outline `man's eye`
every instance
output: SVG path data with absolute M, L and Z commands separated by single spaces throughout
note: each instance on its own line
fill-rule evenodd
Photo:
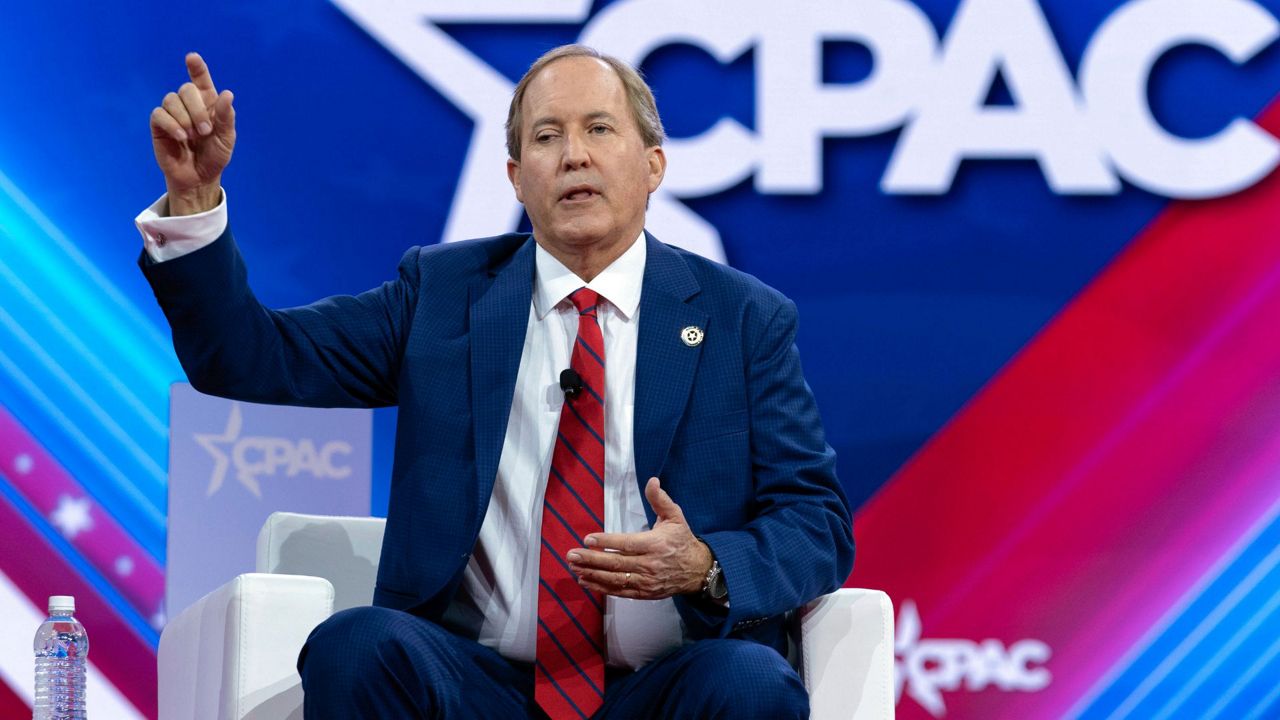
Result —
M 595 125 L 590 128 L 590 132 L 597 134 L 603 134 L 609 130 L 608 126 L 602 125 Z
M 555 134 L 542 134 L 535 137 L 535 141 L 541 143 L 546 143 L 555 138 Z

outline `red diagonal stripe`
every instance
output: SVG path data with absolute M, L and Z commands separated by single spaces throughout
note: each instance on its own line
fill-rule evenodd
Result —
M 575 366 L 592 367 L 603 367 L 602 356 L 597 346 L 593 346 L 591 342 L 579 335 L 575 344 L 571 364 Z
M 580 440 L 585 433 L 585 428 L 578 427 L 577 419 L 567 418 L 562 411 L 560 432 L 553 455 L 553 465 L 565 479 L 571 482 L 580 477 L 591 480 L 580 485 L 574 481 L 574 488 L 582 492 L 583 485 L 601 488 L 604 476 L 604 447 L 589 438 L 587 443 L 580 442 L 574 443 L 575 439 Z
M 93 524 L 91 532 L 84 532 L 71 539 L 70 543 L 120 592 L 143 617 L 150 617 L 161 609 L 164 590 L 163 569 L 98 502 L 93 502 L 89 508 Z M 54 513 L 62 497 L 82 498 L 90 495 L 83 486 L 44 449 L 39 443 L 4 407 L 0 406 L 0 458 L 10 483 L 37 512 L 47 518 Z M 122 558 L 131 563 L 129 571 L 124 577 L 115 569 Z M 24 455 L 27 467 L 22 470 L 16 468 L 16 458 Z
M 1275 174 L 1248 191 L 1214 201 L 1174 203 L 910 461 L 855 518 L 861 553 L 851 583 L 887 589 L 897 602 L 911 598 L 919 604 L 926 638 L 1039 638 L 1053 647 L 1052 682 L 1042 693 L 958 692 L 945 695 L 949 714 L 967 717 L 1057 717 L 1167 609 L 1275 499 L 1273 438 L 1280 428 L 1280 331 L 1280 178 Z M 1280 131 L 1280 105 L 1272 105 L 1259 122 L 1273 133 Z M 907 699 L 899 717 L 928 717 Z
M 566 516 L 556 504 L 549 500 L 544 505 L 555 512 L 547 514 L 546 522 L 550 523 L 542 528 L 542 535 L 555 549 L 565 552 L 576 547 L 582 547 L 581 540 L 585 535 L 594 531 L 597 526 L 593 523 L 582 521 L 582 517 L 578 517 L 579 522 L 575 524 L 573 515 Z
M 32 708 L 28 706 L 7 683 L 0 679 L 0 718 L 10 718 L 15 719 L 32 717 Z
M 589 590 L 578 583 L 578 578 L 567 565 L 564 561 L 562 556 L 557 556 L 553 550 L 548 550 L 547 546 L 543 545 L 541 551 L 540 562 L 554 564 L 554 568 L 542 573 L 542 578 L 553 584 L 553 586 L 559 587 L 559 583 L 566 578 L 573 583 L 581 592 L 584 598 L 595 606 L 598 611 L 603 611 L 603 600 L 594 596 Z M 542 568 L 552 568 L 552 565 L 543 565 Z
M 549 717 L 558 719 L 585 718 L 590 717 L 574 705 L 572 697 L 559 682 L 559 675 L 555 673 L 542 662 L 537 661 L 537 671 L 540 677 L 545 675 L 550 686 L 544 689 L 540 687 L 537 693 L 537 700 L 539 704 Z M 539 629 L 539 641 L 546 637 L 545 631 Z
M 589 503 L 599 506 L 603 505 L 602 497 L 603 489 L 590 478 L 590 487 L 596 488 L 597 492 L 589 493 L 585 496 L 556 469 L 552 469 L 548 482 L 556 482 L 562 484 L 569 491 L 569 496 L 574 502 L 576 507 L 581 507 L 583 511 L 589 513 L 587 516 L 595 526 L 603 526 L 602 518 L 598 517 Z M 586 477 L 578 479 L 582 481 L 588 481 Z
M 566 402 L 562 409 L 562 413 L 567 411 L 577 419 L 590 434 L 591 438 L 604 447 L 604 442 L 603 435 L 599 432 L 584 418 L 581 410 L 572 402 Z
M 6 499 L 0 499 L 0 548 L 6 548 L 0 555 L 0 569 L 36 607 L 45 607 L 49 595 L 68 594 L 76 596 L 77 614 L 91 635 L 91 660 L 134 706 L 149 718 L 157 715 L 156 658 L 154 649 L 137 635 L 112 607 L 25 519 Z
M 540 621 L 539 630 L 539 639 L 548 641 L 559 650 L 562 663 L 553 668 L 548 666 L 544 662 L 544 667 L 549 670 L 552 678 L 559 680 L 561 672 L 577 678 L 590 693 L 598 698 L 603 698 L 603 689 L 596 684 L 586 669 L 576 664 L 576 656 L 582 651 L 569 647 L 558 632 L 571 633 L 571 629 L 561 627 L 559 632 L 549 627 L 544 621 Z
M 571 652 L 595 654 L 596 648 L 602 649 L 603 641 L 593 635 L 595 631 L 590 626 L 601 615 L 594 608 L 578 591 L 576 582 L 565 579 L 541 578 L 550 588 L 552 593 L 548 596 L 550 612 L 540 613 L 539 617 Z M 540 592 L 545 594 L 548 588 L 540 585 Z M 575 659 L 586 659 L 581 656 L 575 655 Z

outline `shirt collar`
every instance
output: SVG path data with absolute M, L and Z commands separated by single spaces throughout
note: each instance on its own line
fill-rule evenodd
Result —
M 643 231 L 631 247 L 586 285 L 608 301 L 628 321 L 637 310 L 640 297 L 647 252 L 645 237 Z M 583 281 L 541 246 L 535 243 L 535 268 L 534 307 L 538 320 L 542 319 L 557 305 L 583 285 Z

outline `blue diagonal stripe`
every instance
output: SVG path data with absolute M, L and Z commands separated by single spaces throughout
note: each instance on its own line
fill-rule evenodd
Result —
M 1242 673 L 1235 680 L 1226 690 L 1217 691 L 1218 699 L 1213 705 L 1201 715 L 1207 720 L 1211 718 L 1215 719 L 1221 716 L 1226 708 L 1268 667 L 1280 652 L 1280 639 L 1270 644 L 1263 654 L 1259 657 Z M 1275 668 L 1271 668 L 1270 673 L 1274 676 Z
M 589 720 L 588 716 L 583 713 L 577 706 L 577 705 L 565 692 L 547 669 L 541 662 L 536 662 L 537 665 L 545 677 L 550 681 L 552 685 L 578 714 L 584 720 Z
M 599 394 L 584 378 L 583 381 L 583 388 L 587 390 L 600 404 L 603 408 L 604 402 L 603 398 Z
M 1280 626 L 1280 605 L 1274 592 L 1280 571 L 1280 503 L 1275 503 L 1191 589 L 1113 670 L 1067 715 L 1085 720 L 1159 716 L 1209 718 L 1208 710 L 1227 694 L 1223 692 L 1265 651 Z M 1223 713 L 1223 717 L 1239 718 L 1246 716 L 1243 699 L 1237 698 Z
M 581 545 L 585 546 L 584 540 L 558 511 L 554 507 L 550 502 L 545 502 L 544 505 L 561 523 L 579 543 Z
M 562 559 L 557 551 L 550 544 L 546 539 L 542 539 L 543 546 L 550 551 L 552 555 L 556 560 L 570 575 L 575 575 L 571 567 Z M 598 610 L 603 614 L 604 610 L 602 606 L 590 590 L 578 584 L 578 586 Z
M 573 487 L 553 466 L 552 472 L 566 487 L 573 495 L 587 512 L 589 513 L 596 524 L 603 528 L 603 523 L 589 505 L 584 501 Z
M 603 692 L 586 672 L 582 668 L 567 649 L 563 645 L 555 634 L 543 620 L 539 618 L 538 623 L 542 627 L 572 665 L 577 672 L 588 682 L 596 693 L 603 697 Z M 551 677 L 548 672 L 548 677 Z
M 1259 720 L 1264 717 L 1275 717 L 1274 713 L 1271 713 L 1272 707 L 1280 697 L 1280 684 L 1276 684 L 1255 706 L 1242 720 Z
M 580 414 L 573 403 L 571 402 L 566 403 L 574 415 L 591 434 L 599 442 L 604 445 L 604 440 Z
M 569 450 L 579 461 L 583 467 L 587 469 L 592 476 L 599 483 L 603 486 L 603 480 L 590 465 L 578 452 L 568 440 L 561 431 L 558 435 L 560 439 Z
M 582 348 L 588 353 L 599 363 L 601 367 L 604 367 L 604 361 L 579 334 L 577 339 Z
M 545 580 L 540 578 L 539 580 L 540 584 L 550 595 L 557 603 L 568 617 L 597 652 L 603 655 L 603 650 L 591 636 L 589 632 L 583 627 L 575 615 L 568 608 L 551 587 Z

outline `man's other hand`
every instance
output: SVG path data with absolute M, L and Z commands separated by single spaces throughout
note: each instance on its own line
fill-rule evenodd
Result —
M 659 479 L 654 476 L 646 485 L 645 494 L 658 519 L 651 530 L 638 533 L 595 533 L 583 538 L 589 548 L 571 550 L 567 555 L 571 568 L 579 577 L 579 583 L 590 590 L 620 597 L 655 600 L 700 591 L 713 559 L 710 549 L 692 533 L 680 508 L 661 487 Z
M 190 82 L 185 83 L 175 92 L 169 92 L 151 114 L 150 126 L 156 160 L 165 177 L 168 194 L 170 215 L 186 215 L 205 211 L 217 206 L 221 199 L 221 174 L 230 161 L 235 142 L 235 112 L 232 105 L 233 95 L 230 90 L 217 91 L 206 63 L 198 53 L 189 53 L 185 59 Z

